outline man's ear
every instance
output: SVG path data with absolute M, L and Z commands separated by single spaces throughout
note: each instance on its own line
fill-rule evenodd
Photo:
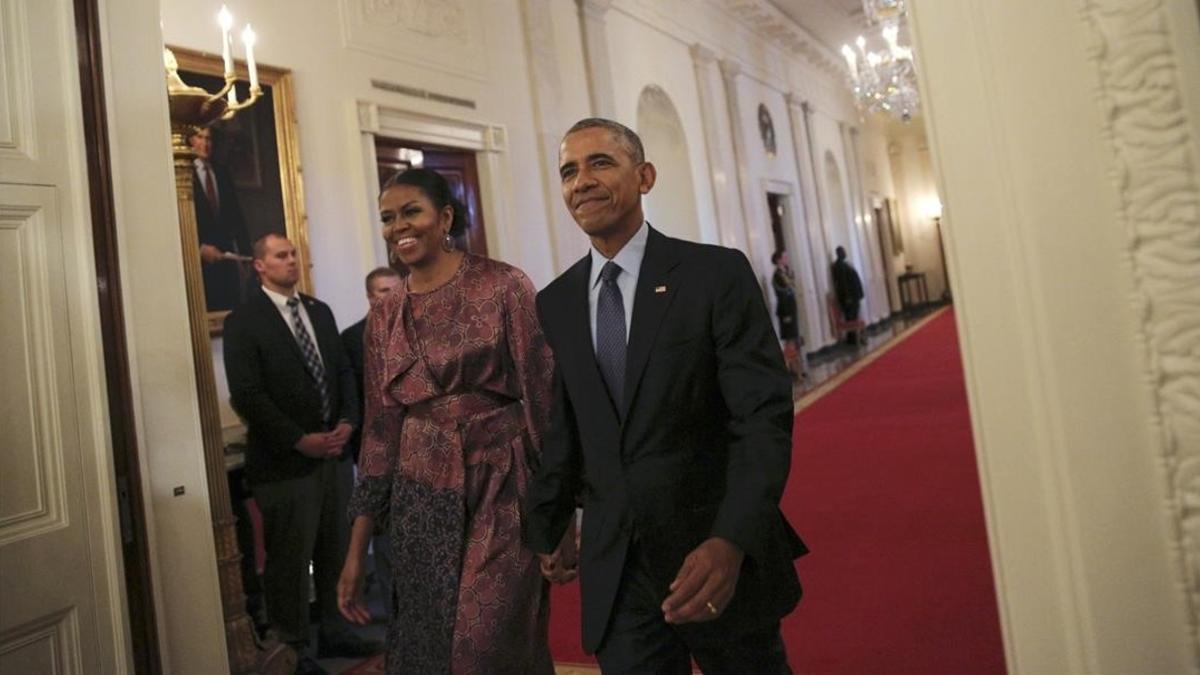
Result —
M 649 162 L 643 162 L 639 168 L 640 178 L 639 190 L 641 194 L 648 194 L 656 183 L 657 171 L 654 165 Z

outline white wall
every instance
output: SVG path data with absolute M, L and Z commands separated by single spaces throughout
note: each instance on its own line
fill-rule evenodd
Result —
M 1110 0 L 1077 4 L 1030 0 L 945 2 L 914 0 L 915 34 L 933 153 L 946 207 L 947 243 L 1010 673 L 1200 673 L 1197 617 L 1200 612 L 1200 520 L 1196 513 L 1200 443 L 1196 336 L 1200 334 L 1200 248 L 1196 204 L 1200 203 L 1200 110 L 1194 97 L 1200 64 L 1200 23 L 1195 2 Z
M 913 266 L 914 271 L 925 273 L 931 298 L 939 298 L 946 288 L 937 236 L 937 228 L 931 214 L 935 211 L 932 207 L 939 199 L 930 151 L 923 128 L 915 125 L 894 129 L 892 133 L 892 165 L 897 187 L 899 214 L 904 243 L 904 264 Z
M 697 223 L 692 227 L 670 224 L 663 220 L 660 230 L 711 243 L 717 242 L 717 228 L 712 208 L 703 206 L 712 204 L 711 187 L 707 158 L 703 152 L 704 137 L 692 60 L 688 45 L 614 9 L 608 12 L 606 19 L 617 120 L 636 130 L 639 98 L 646 86 L 657 86 L 667 95 L 678 113 L 691 158 L 690 180 L 695 192 Z
M 172 164 L 157 4 L 156 0 L 113 0 L 102 4 L 104 57 L 118 243 L 124 296 L 123 300 L 149 533 L 151 566 L 164 671 L 177 674 L 222 672 L 227 666 L 222 610 L 191 348 Z

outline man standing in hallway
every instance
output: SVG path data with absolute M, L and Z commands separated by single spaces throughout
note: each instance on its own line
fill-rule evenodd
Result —
M 300 273 L 295 247 L 285 236 L 270 234 L 254 242 L 254 266 L 263 286 L 227 316 L 224 325 L 224 358 L 232 405 L 247 425 L 246 477 L 263 518 L 266 555 L 264 582 L 269 621 L 281 640 L 293 644 L 302 655 L 309 638 L 308 570 L 312 561 L 320 620 L 318 656 L 366 656 L 378 651 L 379 645 L 354 636 L 336 608 L 336 585 L 348 541 L 346 510 L 352 478 L 351 462 L 344 448 L 361 417 L 352 373 L 342 347 L 332 313 L 326 304 L 296 291 Z M 301 661 L 300 673 L 324 673 L 307 655 Z
M 193 162 L 193 190 L 207 311 L 229 310 L 239 304 L 245 283 L 242 260 L 251 253 L 249 236 L 232 180 L 227 170 L 214 164 L 211 160 L 213 143 L 211 129 L 203 127 L 187 138 L 196 156 Z
M 850 322 L 858 319 L 861 301 L 864 295 L 860 277 L 854 268 L 848 263 L 845 249 L 841 245 L 835 248 L 836 258 L 831 270 L 834 290 L 836 300 L 845 321 Z M 855 331 L 847 334 L 847 342 L 851 344 L 857 344 L 862 337 Z
M 523 525 L 528 546 L 542 555 L 543 570 L 553 581 L 570 577 L 574 566 L 572 541 L 557 549 L 580 501 L 583 509 L 579 557 L 584 649 L 596 654 L 604 673 L 690 673 L 692 657 L 705 673 L 790 673 L 778 621 L 793 609 L 802 594 L 792 561 L 807 550 L 777 508 L 791 462 L 792 388 L 756 276 L 741 252 L 667 238 L 645 222 L 640 198 L 654 187 L 656 175 L 635 132 L 613 121 L 592 118 L 573 125 L 560 146 L 560 176 L 565 205 L 592 243 L 590 252 L 538 295 L 538 312 L 556 362 L 554 407 L 539 469 L 531 485 Z
M 360 402 L 365 401 L 363 388 L 365 357 L 364 337 L 367 317 L 345 329 L 340 336 L 355 378 L 357 396 Z M 376 580 L 380 583 L 385 610 L 390 607 L 392 594 L 391 577 L 388 555 L 388 537 L 385 530 L 380 529 L 372 540 L 373 556 Z M 389 267 L 378 267 L 368 274 L 365 281 L 367 298 L 371 308 L 378 302 L 402 284 L 402 279 L 397 271 Z M 351 437 L 349 448 L 353 460 L 357 464 L 361 442 L 361 427 L 355 430 Z

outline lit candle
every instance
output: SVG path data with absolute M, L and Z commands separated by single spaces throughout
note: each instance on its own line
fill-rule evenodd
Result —
M 233 75 L 233 63 L 231 51 L 231 41 L 230 32 L 233 22 L 233 16 L 223 4 L 217 18 L 222 30 L 222 52 L 224 63 L 224 71 L 226 76 Z
M 256 39 L 256 35 L 252 28 L 248 23 L 241 35 L 246 53 L 246 57 L 249 74 L 250 88 L 252 92 L 260 88 L 259 86 L 253 49 Z

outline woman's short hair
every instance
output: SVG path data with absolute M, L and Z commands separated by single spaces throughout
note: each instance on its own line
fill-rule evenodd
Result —
M 432 203 L 438 212 L 448 205 L 453 209 L 453 217 L 450 230 L 450 236 L 459 236 L 467 230 L 466 208 L 453 196 L 448 182 L 441 174 L 431 169 L 419 168 L 410 168 L 394 174 L 384 184 L 381 190 L 381 195 L 391 188 L 398 186 L 411 186 L 420 190 Z

